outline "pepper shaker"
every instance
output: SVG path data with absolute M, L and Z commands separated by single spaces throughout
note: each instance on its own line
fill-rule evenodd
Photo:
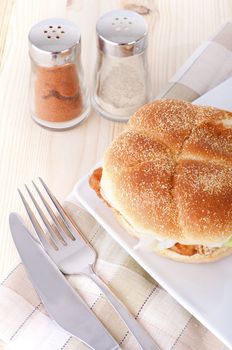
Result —
M 146 22 L 142 16 L 133 11 L 121 10 L 113 10 L 103 15 L 98 21 L 96 27 L 98 55 L 95 73 L 95 84 L 94 91 L 92 95 L 92 103 L 96 110 L 103 116 L 109 119 L 119 121 L 127 121 L 132 114 L 142 105 L 146 103 L 150 100 L 150 89 L 147 60 L 147 35 L 148 27 Z
M 87 117 L 90 110 L 90 106 L 87 89 L 86 89 L 81 61 L 81 37 L 79 28 L 71 22 L 64 19 L 56 18 L 52 18 L 40 22 L 33 26 L 29 34 L 29 52 L 31 60 L 30 100 L 32 118 L 39 124 L 45 127 L 55 129 L 65 129 L 73 127 Z

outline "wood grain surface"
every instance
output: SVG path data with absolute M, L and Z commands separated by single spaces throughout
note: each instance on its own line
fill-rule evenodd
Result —
M 149 47 L 148 52 L 153 96 L 157 95 L 171 77 L 194 50 L 200 44 L 209 37 L 226 21 L 232 18 L 232 0 L 130 0 L 67 0 L 0 0 L 0 7 L 0 169 L 0 276 L 10 268 L 17 256 L 10 234 L 8 224 L 8 216 L 11 211 L 17 211 L 25 217 L 25 213 L 17 195 L 17 188 L 23 188 L 24 182 L 28 184 L 39 176 L 43 177 L 48 184 L 60 199 L 64 198 L 72 189 L 77 180 L 83 175 L 101 158 L 106 147 L 117 134 L 123 130 L 124 124 L 111 122 L 102 118 L 96 113 L 92 111 L 87 121 L 72 130 L 61 132 L 49 131 L 38 126 L 30 118 L 28 93 L 30 68 L 27 37 L 30 27 L 36 22 L 42 19 L 56 16 L 69 18 L 80 26 L 82 35 L 82 57 L 86 79 L 90 90 L 93 85 L 93 77 L 95 58 L 95 24 L 98 17 L 107 10 L 118 8 L 125 8 L 137 11 L 142 14 L 149 24 Z

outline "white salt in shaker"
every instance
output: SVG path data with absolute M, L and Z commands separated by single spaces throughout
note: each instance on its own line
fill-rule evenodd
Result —
M 141 106 L 149 101 L 150 97 L 150 91 L 146 52 L 147 46 L 147 35 L 148 27 L 146 22 L 143 17 L 134 12 L 125 10 L 113 10 L 105 14 L 98 20 L 96 28 L 97 35 L 98 53 L 95 75 L 95 86 L 92 101 L 94 107 L 101 115 L 109 119 L 119 121 L 127 121 L 132 114 Z

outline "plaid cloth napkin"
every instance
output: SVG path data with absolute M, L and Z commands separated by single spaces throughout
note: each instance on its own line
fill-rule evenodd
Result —
M 228 21 L 212 39 L 205 42 L 199 47 L 171 79 L 163 92 L 159 96 L 159 98 L 180 98 L 189 101 L 193 101 L 228 78 L 232 76 L 232 23 Z
M 77 222 L 83 233 L 98 253 L 98 258 L 96 269 L 99 274 L 129 309 L 135 317 L 153 337 L 161 350 L 226 350 L 225 346 L 190 314 L 184 309 L 161 287 L 115 242 L 111 238 L 104 229 L 100 227 L 92 217 L 76 203 L 68 203 L 66 209 Z M 55 324 L 48 316 L 45 310 L 26 275 L 25 271 L 20 261 L 9 273 L 0 285 L 0 337 L 6 344 L 6 349 L 19 350 L 80 350 L 89 348 L 70 336 Z M 161 97 L 181 98 L 191 101 L 232 75 L 232 24 L 228 22 L 213 39 L 200 47 L 177 73 Z M 96 286 L 85 276 L 67 276 L 70 282 L 119 343 L 122 349 L 135 350 L 139 349 L 136 342 L 123 323 Z

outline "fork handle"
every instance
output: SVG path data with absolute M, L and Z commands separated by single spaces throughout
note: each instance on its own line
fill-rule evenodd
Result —
M 92 279 L 105 295 L 108 299 L 114 308 L 119 314 L 124 321 L 128 328 L 137 340 L 140 345 L 141 349 L 146 350 L 158 350 L 158 346 L 154 343 L 154 341 L 151 337 L 146 331 L 136 320 L 130 313 L 122 303 L 113 293 L 101 278 L 94 272 L 87 276 Z

